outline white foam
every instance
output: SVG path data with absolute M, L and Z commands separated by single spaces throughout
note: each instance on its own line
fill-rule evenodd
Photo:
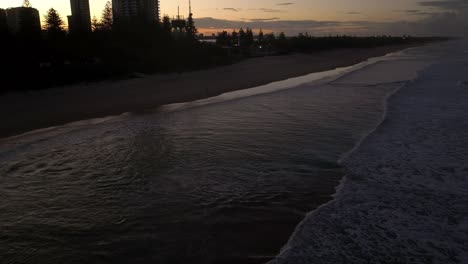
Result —
M 349 172 L 338 188 L 333 200 L 307 215 L 276 259 L 271 262 L 276 264 L 285 263 L 401 263 L 411 261 L 411 263 L 468 263 L 468 253 L 465 243 L 468 239 L 467 218 L 468 186 L 466 158 L 468 154 L 468 137 L 464 136 L 468 128 L 466 121 L 468 94 L 457 88 L 451 77 L 464 75 L 468 69 L 468 62 L 461 66 L 457 55 L 444 60 L 428 72 L 423 72 L 418 80 L 408 85 L 390 98 L 385 121 L 342 161 Z M 451 49 L 446 49 L 445 54 L 451 54 Z
M 332 82 L 348 74 L 361 70 L 368 66 L 384 61 L 398 60 L 407 55 L 402 51 L 391 53 L 384 56 L 372 58 L 354 65 L 321 72 L 317 72 L 264 85 L 247 89 L 240 90 L 229 92 L 216 96 L 189 102 L 164 105 L 152 110 L 148 110 L 148 112 L 170 112 L 180 110 L 237 99 L 294 88 L 304 85 L 320 85 Z M 48 133 L 52 135 L 66 133 L 73 130 L 80 129 L 87 126 L 122 120 L 132 114 L 128 112 L 120 115 L 109 116 L 101 118 L 96 118 L 68 123 L 63 125 L 44 128 L 31 131 L 7 138 L 0 139 L 0 142 L 12 141 L 13 140 L 24 139 L 31 136 L 39 136 Z M 408 51 L 415 49 L 411 48 Z
M 380 57 L 376 57 L 351 66 L 339 68 L 332 70 L 312 73 L 307 75 L 296 77 L 260 86 L 247 89 L 228 92 L 217 96 L 185 103 L 168 104 L 157 109 L 162 112 L 179 110 L 206 105 L 216 103 L 243 98 L 258 95 L 270 93 L 287 89 L 291 89 L 305 85 L 312 86 L 321 85 L 332 82 L 346 75 L 360 70 L 372 65 L 385 61 L 389 61 L 398 60 L 405 53 L 399 52 L 394 52 Z

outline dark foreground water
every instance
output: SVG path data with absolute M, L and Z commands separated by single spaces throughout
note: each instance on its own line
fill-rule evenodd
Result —
M 127 115 L 92 125 L 83 124 L 59 128 L 0 141 L 0 255 L 3 263 L 262 263 L 276 255 L 308 211 L 329 200 L 344 171 L 336 164 L 341 155 L 352 148 L 362 135 L 372 129 L 381 116 L 383 97 L 395 88 L 348 85 L 309 85 L 280 91 L 203 105 L 184 105 L 185 109 L 165 109 L 151 113 Z

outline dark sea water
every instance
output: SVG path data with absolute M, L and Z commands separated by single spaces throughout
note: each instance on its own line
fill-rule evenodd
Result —
M 141 114 L 129 114 L 94 124 L 77 125 L 53 129 L 0 141 L 0 249 L 1 263 L 259 263 L 267 261 L 277 254 L 306 213 L 329 200 L 344 173 L 337 160 L 354 146 L 359 139 L 376 125 L 382 115 L 384 97 L 395 88 L 381 88 L 351 85 L 310 84 L 275 92 L 204 104 L 192 104 Z

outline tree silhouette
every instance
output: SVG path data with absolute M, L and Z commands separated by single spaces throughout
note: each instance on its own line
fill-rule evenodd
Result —
M 254 42 L 254 38 L 252 29 L 248 28 L 247 28 L 246 32 L 245 41 L 245 45 L 248 47 L 252 46 Z
M 286 37 L 284 32 L 281 32 L 279 35 L 278 40 L 282 41 L 286 41 Z
M 264 34 L 262 30 L 263 29 L 260 29 L 258 37 L 258 43 L 259 45 L 263 45 L 264 43 Z
M 102 15 L 101 21 L 101 25 L 102 29 L 108 31 L 112 30 L 113 24 L 113 18 L 112 3 L 109 1 L 107 1 L 104 8 Z
M 162 24 L 162 28 L 165 33 L 170 35 L 172 32 L 172 26 L 170 18 L 168 15 L 166 15 L 163 17 Z
M 287 53 L 289 48 L 288 49 L 289 44 L 287 39 L 284 33 L 285 32 L 281 32 L 278 37 L 276 41 L 276 46 L 279 50 L 280 53 Z
M 225 46 L 231 46 L 231 40 L 228 32 L 226 31 L 221 31 L 223 32 L 219 32 L 217 37 L 216 38 L 216 42 L 218 45 Z
M 195 23 L 193 18 L 193 14 L 191 12 L 187 20 L 186 31 L 187 36 L 190 40 L 194 40 L 196 39 L 196 35 L 198 31 L 195 25 Z
M 93 17 L 91 21 L 91 28 L 93 32 L 100 29 L 101 25 L 101 24 L 97 18 L 98 17 L 94 16 Z
M 65 34 L 64 26 L 65 24 L 63 20 L 59 14 L 55 9 L 51 8 L 50 8 L 45 16 L 45 23 L 44 28 L 47 32 L 48 36 L 53 39 L 59 37 L 64 36 Z
M 274 33 L 269 33 L 271 34 L 267 34 L 265 37 L 265 40 L 267 44 L 269 44 L 273 45 L 276 41 L 276 37 Z
M 23 7 L 31 8 L 32 7 L 29 0 L 24 0 L 23 3 Z
M 171 18 L 167 15 L 166 14 L 163 18 L 162 26 L 165 32 L 167 32 L 171 33 L 172 31 L 172 27 Z
M 245 47 L 246 45 L 246 33 L 243 28 L 240 28 L 239 32 L 238 36 L 239 34 L 239 44 L 241 47 Z
M 44 28 L 47 33 L 47 49 L 46 53 L 48 58 L 46 59 L 56 67 L 61 67 L 64 62 L 65 51 L 66 33 L 64 27 L 64 21 L 56 10 L 52 8 L 50 8 L 45 16 L 45 21 Z
M 238 46 L 239 44 L 239 35 L 237 31 L 235 29 L 231 34 L 232 41 L 233 45 Z

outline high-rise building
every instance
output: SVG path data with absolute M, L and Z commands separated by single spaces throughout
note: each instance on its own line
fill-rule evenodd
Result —
M 159 0 L 112 0 L 113 8 L 114 19 L 118 21 L 120 19 L 138 19 L 142 20 L 146 22 L 160 22 L 159 7 Z
M 37 9 L 29 7 L 17 7 L 15 8 L 10 8 L 6 10 L 7 23 L 9 28 L 14 33 L 35 34 L 40 33 L 41 29 L 40 19 L 39 12 Z
M 91 31 L 91 20 L 90 13 L 89 0 L 71 0 L 71 9 L 72 15 L 68 16 L 68 20 L 69 28 L 70 33 L 86 33 Z
M 3 32 L 7 30 L 8 29 L 7 22 L 6 10 L 2 9 L 0 9 L 0 32 Z

